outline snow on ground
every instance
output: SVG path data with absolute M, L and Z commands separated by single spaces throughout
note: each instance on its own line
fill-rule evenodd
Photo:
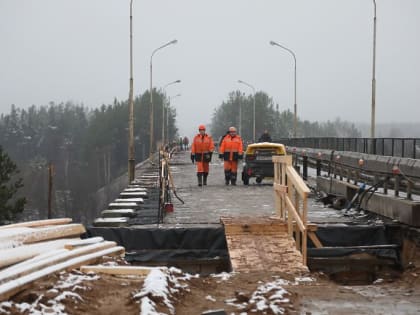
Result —
M 294 282 L 275 277 L 275 280 L 265 283 L 260 284 L 256 290 L 251 295 L 241 292 L 235 292 L 236 297 L 231 299 L 225 300 L 226 304 L 236 307 L 239 311 L 243 311 L 243 314 L 259 312 L 270 314 L 284 314 L 288 308 L 293 307 L 293 302 L 288 298 L 291 294 L 283 288 L 283 286 L 290 285 L 298 285 L 302 283 L 312 282 L 316 279 L 309 277 L 296 277 Z
M 181 270 L 173 267 L 169 268 L 164 267 L 153 269 L 151 271 L 144 281 L 143 288 L 133 296 L 135 299 L 139 299 L 140 307 L 140 314 L 147 315 L 156 315 L 167 314 L 165 313 L 161 313 L 156 310 L 158 305 L 165 308 L 169 314 L 175 314 L 175 310 L 173 303 L 182 292 L 188 290 L 188 286 L 182 282 L 189 280 L 192 276 L 188 274 L 183 274 Z
M 242 292 L 237 292 L 235 298 L 226 300 L 226 304 L 236 307 L 239 310 L 249 313 L 264 312 L 262 313 L 268 312 L 271 314 L 285 314 L 286 308 L 292 306 L 292 303 L 289 298 L 290 293 L 281 286 L 289 284 L 288 281 L 281 279 L 276 279 L 276 280 L 262 284 L 249 296 L 248 296 Z
M 232 277 L 235 273 L 233 272 L 229 273 L 227 272 L 223 272 L 221 273 L 215 274 L 211 274 L 211 277 L 217 278 L 221 278 L 219 279 L 222 280 L 217 282 L 220 283 L 222 281 L 225 281 Z
M 63 272 L 59 274 L 60 278 L 54 287 L 47 292 L 49 297 L 49 298 L 41 294 L 33 303 L 17 303 L 8 301 L 0 303 L 0 314 L 10 314 L 10 310 L 19 310 L 19 312 L 31 315 L 39 315 L 46 314 L 63 315 L 67 314 L 65 310 L 65 306 L 62 302 L 69 299 L 77 301 L 77 300 L 82 301 L 83 297 L 73 291 L 87 289 L 81 284 L 86 281 L 93 281 L 100 278 L 95 274 L 85 274 L 73 270 L 71 273 Z

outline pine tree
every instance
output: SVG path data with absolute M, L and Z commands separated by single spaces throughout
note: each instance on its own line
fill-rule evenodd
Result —
M 5 153 L 0 145 L 0 222 L 6 220 L 11 220 L 15 218 L 16 214 L 23 211 L 26 200 L 25 198 L 14 198 L 16 193 L 19 188 L 23 187 L 23 182 L 22 178 L 15 179 L 15 177 L 19 172 L 16 165 L 9 157 L 6 152 Z

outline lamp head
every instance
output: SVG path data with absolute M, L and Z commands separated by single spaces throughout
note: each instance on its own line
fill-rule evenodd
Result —
M 273 41 L 268 42 L 271 44 L 269 45 L 277 45 L 277 43 Z
M 242 80 L 238 80 L 238 83 L 243 83 L 243 81 Z
M 175 83 L 180 83 L 182 81 L 180 80 L 176 80 Z
M 168 44 L 176 44 L 178 42 L 175 38 L 175 40 L 173 40 Z

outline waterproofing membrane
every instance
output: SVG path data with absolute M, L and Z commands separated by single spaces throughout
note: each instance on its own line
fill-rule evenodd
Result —
M 105 240 L 113 241 L 126 248 L 126 260 L 139 262 L 185 260 L 198 260 L 203 259 L 228 258 L 228 251 L 223 227 L 174 228 L 170 229 L 162 228 L 123 228 L 87 227 L 87 237 L 102 236 Z M 392 259 L 399 263 L 398 248 L 390 249 L 353 249 L 343 248 L 350 246 L 383 245 L 396 244 L 396 248 L 401 245 L 401 241 L 394 236 L 398 234 L 394 230 L 391 234 L 386 226 L 374 226 L 327 225 L 319 226 L 316 235 L 324 246 L 329 248 L 316 248 L 308 238 L 308 257 L 338 257 L 363 252 L 372 254 L 379 257 Z
M 336 257 L 349 255 L 362 252 L 368 253 L 383 258 L 389 258 L 399 262 L 399 248 L 401 245 L 401 240 L 391 236 L 386 226 L 381 225 L 375 226 L 360 225 L 356 226 L 346 225 L 328 226 L 318 226 L 316 234 L 322 245 L 329 248 L 315 248 L 312 242 L 308 239 L 308 257 Z M 391 245 L 392 243 L 397 248 L 381 249 L 352 249 L 344 248 L 342 247 L 358 246 Z
M 143 262 L 150 261 L 170 261 L 177 260 L 226 258 L 228 257 L 226 240 L 223 227 L 209 228 L 178 228 L 168 229 L 150 228 L 146 229 L 132 228 L 115 228 L 87 227 L 87 237 L 101 236 L 106 240 L 113 241 L 126 248 L 126 260 Z

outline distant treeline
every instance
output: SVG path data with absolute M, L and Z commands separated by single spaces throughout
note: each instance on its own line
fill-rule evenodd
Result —
M 22 109 L 12 105 L 10 113 L 0 116 L 0 144 L 18 166 L 24 181 L 24 187 L 20 193 L 28 199 L 27 208 L 35 212 L 34 217 L 46 218 L 48 191 L 48 164 L 52 164 L 54 168 L 53 185 L 53 207 L 54 215 L 63 215 L 84 221 L 92 216 L 88 213 L 92 206 L 88 196 L 127 170 L 128 142 L 128 103 L 115 100 L 113 104 L 105 105 L 93 110 L 71 102 L 56 104 L 52 102 L 44 106 Z M 149 154 L 150 102 L 150 93 L 146 92 L 134 100 L 134 129 L 136 162 L 142 161 Z M 167 134 L 171 140 L 178 134 L 175 125 L 176 111 L 168 104 L 165 96 L 154 89 L 154 133 L 155 141 L 161 141 L 162 129 L 162 110 L 164 105 L 169 114 L 167 120 L 169 127 Z
M 234 126 L 241 130 L 241 136 L 244 141 L 252 140 L 253 136 L 253 117 L 254 95 L 247 96 L 239 91 L 235 91 L 230 93 L 227 100 L 217 107 L 213 114 L 211 132 L 215 139 L 225 134 L 228 126 Z M 293 127 L 294 115 L 290 110 L 284 111 L 279 111 L 279 106 L 274 104 L 272 99 L 265 92 L 257 92 L 255 96 L 255 122 L 256 138 L 257 140 L 266 128 L 269 132 L 273 140 L 283 138 L 293 137 Z M 343 121 L 338 118 L 334 121 L 320 122 L 311 122 L 307 120 L 301 121 L 298 116 L 296 137 L 360 137 L 361 133 L 351 122 Z M 239 128 L 239 117 L 241 116 L 241 128 Z M 241 109 L 241 115 L 239 115 L 240 107 Z

